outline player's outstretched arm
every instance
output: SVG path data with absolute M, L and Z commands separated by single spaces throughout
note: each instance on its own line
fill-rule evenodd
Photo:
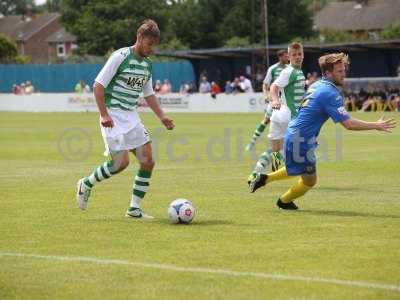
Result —
M 109 115 L 107 111 L 105 106 L 104 87 L 100 83 L 96 82 L 95 81 L 93 90 L 95 98 L 100 114 L 100 121 L 102 126 L 105 127 L 112 127 L 114 126 L 113 121 Z
M 375 130 L 389 132 L 396 127 L 396 120 L 392 119 L 385 120 L 382 116 L 378 121 L 374 122 L 367 122 L 362 120 L 350 118 L 340 123 L 347 129 L 350 130 Z
M 145 98 L 145 99 L 147 103 L 152 110 L 160 120 L 163 124 L 168 130 L 172 130 L 175 126 L 173 120 L 166 116 L 161 108 L 157 99 L 154 94 L 146 97 Z

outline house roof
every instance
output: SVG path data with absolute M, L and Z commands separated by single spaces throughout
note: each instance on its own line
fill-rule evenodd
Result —
M 327 29 L 331 29 L 345 31 L 374 30 L 380 30 L 396 22 L 400 22 L 400 0 L 366 0 L 362 1 L 354 1 L 330 2 L 320 11 L 315 15 L 314 24 L 316 30 Z
M 76 37 L 72 34 L 68 32 L 67 32 L 65 28 L 63 28 L 49 36 L 46 40 L 46 41 L 51 43 L 66 42 L 74 42 L 76 41 Z
M 48 14 L 36 15 L 32 17 L 19 15 L 9 16 L 4 16 L 0 18 L 0 32 L 8 36 L 16 41 L 26 41 L 36 33 L 53 21 L 60 18 L 60 14 L 56 13 L 52 13 Z

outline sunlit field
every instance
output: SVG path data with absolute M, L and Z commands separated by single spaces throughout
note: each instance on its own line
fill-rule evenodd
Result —
M 296 202 L 302 210 L 294 212 L 279 211 L 275 205 L 276 200 L 295 180 L 275 182 L 250 195 L 246 179 L 258 154 L 266 147 L 266 133 L 254 153 L 246 153 L 244 148 L 262 114 L 172 114 L 176 124 L 175 130 L 166 132 L 152 114 L 142 114 L 142 118 L 153 139 L 156 163 L 149 191 L 143 202 L 143 209 L 156 218 L 147 222 L 124 218 L 131 196 L 133 178 L 138 168 L 133 156 L 130 165 L 124 172 L 96 185 L 87 211 L 78 210 L 75 200 L 75 187 L 78 179 L 85 176 L 106 159 L 103 155 L 104 148 L 98 125 L 98 113 L 7 113 L 1 112 L 0 120 L 0 299 L 329 299 L 399 299 L 400 295 L 400 128 L 391 134 L 374 132 L 348 132 L 328 121 L 321 133 L 318 168 L 319 181 L 315 189 Z M 192 200 L 198 213 L 191 225 L 173 225 L 168 222 L 167 209 L 170 202 L 178 197 Z M 378 119 L 380 115 L 373 113 L 360 113 L 353 116 L 368 120 Z M 400 123 L 399 114 L 388 114 Z

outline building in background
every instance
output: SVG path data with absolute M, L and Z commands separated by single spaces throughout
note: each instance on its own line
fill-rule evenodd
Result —
M 65 31 L 60 22 L 61 15 L 57 13 L 50 13 L 46 14 L 36 15 L 31 14 L 27 15 L 13 15 L 0 17 L 0 33 L 3 33 L 16 43 L 19 55 L 24 55 L 30 57 L 32 63 L 42 63 L 46 64 L 62 60 L 70 54 L 72 50 L 76 47 L 75 43 L 76 39 L 73 35 Z
M 76 41 L 76 37 L 70 33 L 65 30 L 65 28 L 61 28 L 60 30 L 54 33 L 47 38 L 46 41 L 48 44 L 48 54 L 51 59 L 55 59 L 58 61 L 63 61 L 67 56 L 71 54 L 71 51 L 77 48 Z
M 315 14 L 314 21 L 314 29 L 318 31 L 329 30 L 343 31 L 355 34 L 355 36 L 364 36 L 372 40 L 377 40 L 381 31 L 391 25 L 400 22 L 400 0 L 360 0 L 358 1 L 346 1 L 328 2 L 320 11 Z

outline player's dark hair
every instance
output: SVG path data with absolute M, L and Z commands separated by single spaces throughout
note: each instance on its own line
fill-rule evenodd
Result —
M 287 50 L 285 49 L 280 49 L 282 50 L 278 50 L 277 53 L 277 57 L 279 58 L 283 56 L 283 55 L 287 53 Z
M 349 59 L 347 54 L 343 53 L 331 53 L 333 54 L 328 54 L 320 57 L 318 61 L 321 71 L 322 74 L 325 74 L 326 70 L 332 72 L 335 64 L 341 63 L 345 63 L 346 67 L 349 65 Z
M 160 31 L 157 24 L 154 20 L 150 19 L 145 19 L 140 26 L 137 31 L 137 34 L 138 36 L 147 37 L 153 38 L 159 40 L 160 38 Z

